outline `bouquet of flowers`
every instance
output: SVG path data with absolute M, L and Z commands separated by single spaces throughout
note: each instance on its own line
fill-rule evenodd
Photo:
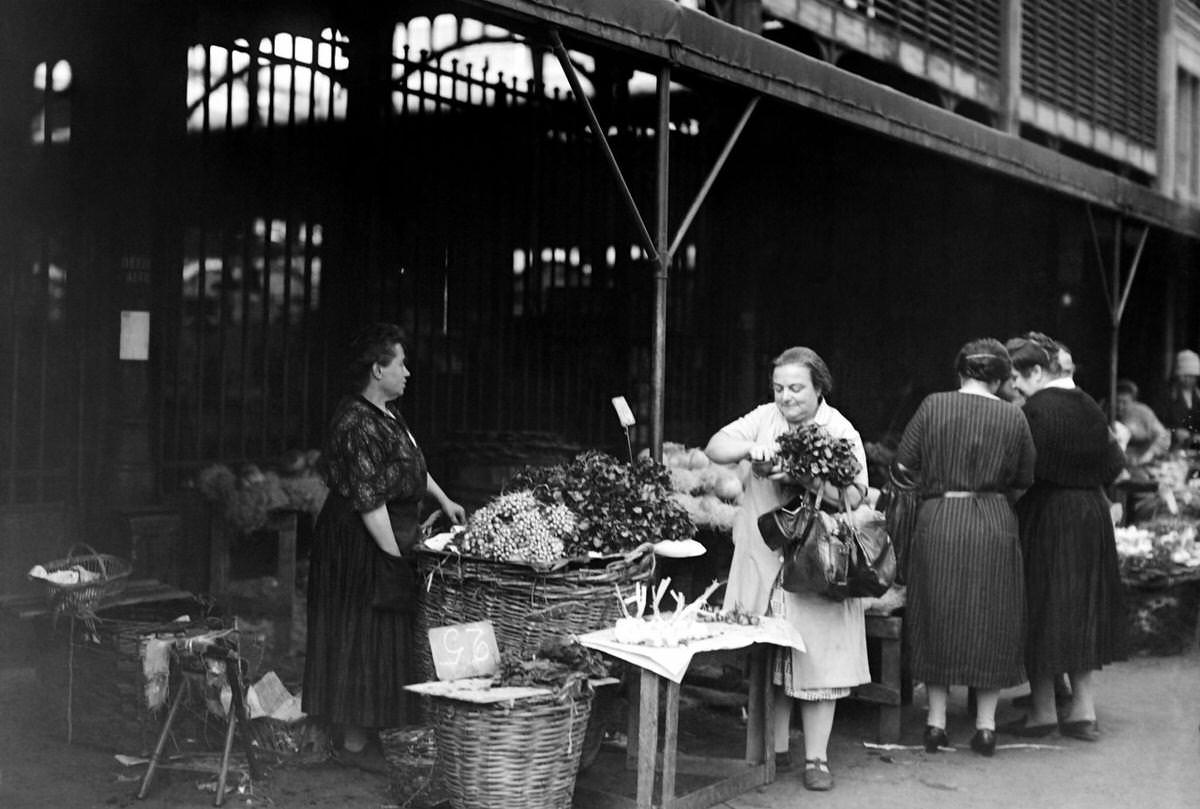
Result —
M 779 449 L 777 459 L 782 470 L 796 480 L 820 479 L 842 489 L 853 484 L 861 469 L 850 441 L 846 439 L 835 439 L 820 425 L 810 423 L 782 435 L 777 441 Z

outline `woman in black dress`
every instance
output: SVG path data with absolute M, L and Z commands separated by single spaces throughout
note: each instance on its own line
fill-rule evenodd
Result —
M 416 578 L 411 559 L 406 557 L 419 538 L 419 506 L 426 493 L 433 496 L 450 519 L 459 524 L 465 520 L 464 508 L 449 499 L 428 473 L 423 456 L 401 416 L 397 402 L 409 377 L 402 329 L 390 324 L 374 324 L 361 331 L 352 342 L 350 375 L 355 393 L 340 400 L 332 418 L 322 456 L 323 472 L 330 491 L 316 524 L 311 553 L 307 609 L 307 651 L 302 701 L 304 712 L 339 728 L 342 739 L 338 759 L 367 770 L 380 771 L 386 766 L 377 741 L 369 738 L 368 730 L 406 725 L 408 702 L 402 686 L 410 681 L 412 603 L 416 596 Z
M 1106 417 L 1095 401 L 1066 378 L 1052 373 L 1052 359 L 1059 346 L 1039 333 L 1008 341 L 1014 368 L 1012 384 L 1028 398 L 1024 407 L 1037 452 L 1035 483 L 1017 504 L 1025 569 L 1028 625 L 1026 659 L 1032 694 L 1032 713 L 1003 729 L 1021 736 L 1042 736 L 1057 728 L 1065 735 L 1094 742 L 1099 737 L 1094 700 L 1094 672 L 1106 664 L 1123 658 L 1125 615 L 1110 505 L 1104 490 L 1123 469 L 1124 454 L 1109 430 Z M 1054 679 L 1063 671 L 1069 674 L 1073 692 L 1069 714 L 1060 722 L 1055 708 Z
M 1012 371 L 1007 352 L 997 340 L 983 339 L 965 344 L 954 362 L 961 386 L 956 391 L 932 394 L 923 401 L 905 430 L 896 458 L 899 473 L 918 476 L 922 501 L 908 552 L 908 599 L 906 614 L 912 676 L 926 683 L 929 706 L 924 743 L 929 753 L 947 745 L 946 712 L 949 685 L 961 683 L 976 689 L 976 730 L 970 745 L 979 754 L 990 757 L 995 751 L 995 711 L 1001 689 L 1023 683 L 1024 609 L 1023 571 L 1017 520 L 1011 501 L 1033 482 L 1034 448 L 1028 425 L 1017 407 L 998 398 L 997 391 Z

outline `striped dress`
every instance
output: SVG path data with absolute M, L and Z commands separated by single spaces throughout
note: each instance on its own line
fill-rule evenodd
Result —
M 963 684 L 982 689 L 1009 687 L 1024 682 L 1025 600 L 1023 567 L 1016 516 L 1010 502 L 1011 491 L 1027 488 L 1033 481 L 1035 450 L 1028 425 L 1019 408 L 994 397 L 950 391 L 927 396 L 907 426 L 899 447 L 896 461 L 918 473 L 923 499 L 909 550 L 906 620 L 913 678 L 937 685 Z M 971 497 L 942 497 L 945 492 L 973 492 Z
M 1047 388 L 1032 395 L 1024 407 L 1037 449 L 1036 482 L 1017 504 L 1026 574 L 1029 629 L 1025 664 L 1031 677 L 1092 670 L 1125 657 L 1126 616 L 1109 501 L 1102 487 L 1110 483 L 1123 468 L 1123 454 L 1109 433 L 1106 418 L 1094 400 L 1081 390 Z

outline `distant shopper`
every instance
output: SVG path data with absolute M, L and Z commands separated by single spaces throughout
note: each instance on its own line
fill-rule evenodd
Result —
M 1058 345 L 1039 334 L 1040 339 L 1014 338 L 1007 345 L 1014 366 L 1013 383 L 1028 398 L 1024 408 L 1037 453 L 1034 484 L 1017 504 L 1024 564 L 1028 626 L 1025 661 L 1033 694 L 1031 714 L 1001 729 L 1019 736 L 1043 736 L 1057 728 L 1062 734 L 1090 741 L 1100 738 L 1095 705 L 1094 671 L 1124 657 L 1125 614 L 1110 506 L 1104 490 L 1124 468 L 1124 457 L 1099 406 L 1087 394 L 1050 374 Z M 1064 671 L 1070 675 L 1073 694 L 1068 715 L 1059 723 L 1055 705 L 1054 678 Z
M 1194 446 L 1200 438 L 1200 391 L 1197 384 L 1200 379 L 1200 355 L 1190 350 L 1184 350 L 1177 353 L 1173 373 L 1173 379 L 1166 406 L 1162 411 L 1165 424 L 1172 432 L 1174 446 L 1188 448 Z
M 1134 467 L 1144 466 L 1169 449 L 1171 442 L 1171 434 L 1158 418 L 1150 407 L 1138 400 L 1139 389 L 1135 383 L 1127 379 L 1120 379 L 1116 386 L 1116 419 L 1128 429 L 1129 437 L 1125 449 L 1128 466 Z
M 906 615 L 912 676 L 926 683 L 929 704 L 924 743 L 928 753 L 948 745 L 946 718 L 949 685 L 961 684 L 975 688 L 976 728 L 970 747 L 981 755 L 992 756 L 996 747 L 995 714 L 1000 689 L 1024 683 L 1024 578 L 1017 520 L 1011 502 L 1033 483 L 1034 447 L 1028 424 L 1017 407 L 997 397 L 997 392 L 1010 377 L 1012 368 L 1007 351 L 996 339 L 981 339 L 965 344 L 955 359 L 959 390 L 932 394 L 925 399 L 906 428 L 897 455 L 898 472 L 918 477 L 923 500 L 910 546 Z

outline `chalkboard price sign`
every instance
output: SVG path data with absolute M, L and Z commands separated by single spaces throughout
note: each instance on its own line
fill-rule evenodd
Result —
M 487 621 L 430 628 L 428 631 L 436 675 L 439 680 L 452 680 L 465 678 L 490 676 L 497 672 L 500 656 L 492 623 Z

